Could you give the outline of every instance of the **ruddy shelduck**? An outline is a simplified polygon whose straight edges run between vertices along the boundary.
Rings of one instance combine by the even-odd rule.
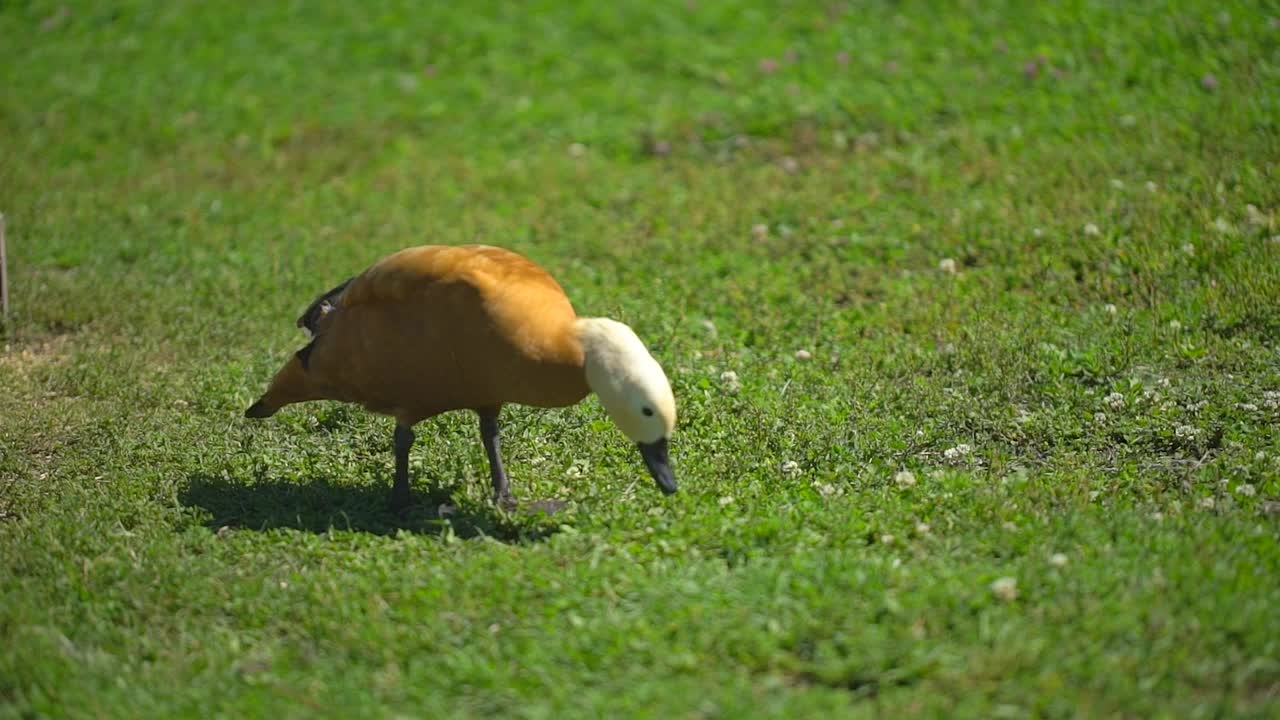
[[[413,247],[396,252],[316,299],[296,322],[311,338],[278,372],[264,395],[244,413],[251,418],[266,418],[292,403],[326,399],[358,403],[370,411],[394,417],[395,476],[391,496],[392,507],[403,509],[409,505],[408,460],[416,423],[451,410],[476,411],[497,504],[509,509],[515,506],[500,454],[498,420],[503,404],[513,403],[550,408],[573,405],[594,391],[611,420],[637,445],[650,474],[664,493],[676,493],[677,485],[668,459],[668,443],[676,422],[676,405],[666,374],[632,330],[623,323],[603,318],[579,318],[559,283],[545,270],[517,253],[486,245]]]

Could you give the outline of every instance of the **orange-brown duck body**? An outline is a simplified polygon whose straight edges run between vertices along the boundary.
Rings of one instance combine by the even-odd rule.
[[[321,296],[297,322],[313,339],[284,365],[260,400],[246,411],[247,417],[266,418],[288,404],[325,399],[352,402],[395,419],[396,475],[392,493],[392,505],[402,509],[409,503],[408,458],[415,423],[452,410],[474,410],[480,417],[481,433],[489,460],[496,501],[509,508],[513,504],[498,445],[498,418],[501,407],[508,402],[550,408],[574,405],[590,393],[582,324],[562,288],[549,273],[520,254],[488,245],[412,247],[389,255],[358,276]],[[674,405],[671,401],[666,431],[655,441],[638,440],[647,465],[664,492],[676,489],[666,458],[666,440],[674,424]],[[663,398],[639,408],[650,417]],[[663,374],[660,384],[670,391]]]

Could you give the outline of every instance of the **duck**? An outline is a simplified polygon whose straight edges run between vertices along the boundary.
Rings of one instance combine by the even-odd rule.
[[[417,423],[451,411],[475,412],[488,462],[495,504],[512,511],[517,505],[502,460],[499,438],[500,412],[507,403],[551,409],[574,405],[594,392],[612,423],[636,445],[649,474],[663,494],[677,493],[678,487],[669,458],[669,445],[677,420],[675,399],[666,373],[634,331],[623,322],[601,317],[579,317],[563,289],[548,271],[523,255],[496,246],[474,245],[428,245],[406,248],[382,258],[360,274],[319,295],[295,322],[310,340],[283,364],[259,399],[245,411],[246,418],[265,419],[291,404],[323,400],[353,403],[394,419],[393,444],[395,470],[389,504],[401,513],[410,507],[409,458]]]

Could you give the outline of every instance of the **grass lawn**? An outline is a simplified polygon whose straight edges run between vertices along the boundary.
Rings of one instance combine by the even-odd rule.
[[[0,717],[781,717],[1278,716],[1280,710],[1280,7],[1273,2],[580,2],[68,2],[0,2],[0,210],[8,220],[12,309],[0,336]],[[404,519],[389,512],[392,421],[332,402],[295,406],[262,423],[240,416],[303,338],[292,321],[314,296],[401,246],[482,241],[521,251],[557,275],[580,312],[629,322],[669,371],[681,413],[671,453],[682,493],[664,498],[594,398],[568,410],[505,409],[504,452],[518,497],[573,501],[553,518],[502,513],[489,500],[488,471],[473,415],[449,415],[419,425],[411,468],[418,507]]]

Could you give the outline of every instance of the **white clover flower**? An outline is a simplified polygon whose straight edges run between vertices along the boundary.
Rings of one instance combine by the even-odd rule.
[[[1126,403],[1124,395],[1118,392],[1113,392],[1106,396],[1105,401],[1108,405],[1114,409],[1119,409],[1124,407]]]
[[[880,541],[882,544],[889,545],[894,543],[896,539],[894,535],[886,533],[880,536]]]
[[[1101,235],[1101,231],[1097,225],[1093,223],[1089,223],[1084,226],[1083,231],[1085,235],[1090,236],[1097,236]]]
[[[1049,557],[1049,562],[1052,566],[1061,568],[1068,564],[1068,557],[1062,553],[1054,553]]]
[[[805,349],[800,349],[795,352],[795,359],[802,361],[807,361],[812,359],[812,354],[809,350]]]
[[[1107,415],[1103,412],[1096,412],[1093,418],[1096,423],[1104,423],[1107,419]]]
[[[926,535],[930,534],[931,530],[931,526],[927,523],[923,522],[918,522],[915,526],[915,530],[917,534],[922,535]]]
[[[1038,227],[1032,229],[1032,234],[1034,237],[1039,238],[1043,236],[1043,230]]]
[[[763,240],[767,238],[769,233],[769,229],[767,225],[763,223],[758,223],[753,226],[751,231],[753,236],[756,240]]]
[[[1125,184],[1123,180],[1116,178],[1110,179],[1110,184],[1113,189],[1121,190],[1125,188]]]
[[[1183,424],[1175,427],[1175,435],[1180,438],[1192,439],[1198,435],[1200,431],[1196,428],[1192,426]]]
[[[581,143],[576,143],[576,142],[569,145],[568,150],[569,155],[576,158],[582,157],[586,154],[587,150],[586,146]]]
[[[1257,405],[1253,403],[1236,403],[1235,406],[1238,409],[1247,412],[1255,412],[1259,409]]]
[[[782,463],[779,468],[784,475],[795,475],[800,473],[801,469],[799,465],[796,461],[790,461],[790,460]]]
[[[1199,504],[1201,508],[1208,509],[1214,509],[1216,505],[1216,500],[1212,497],[1205,497],[1200,500]]]
[[[910,487],[916,485],[917,480],[915,475],[910,470],[903,470],[896,473],[894,477],[894,482],[900,487]]]
[[[727,495],[719,498],[718,501],[719,506],[724,507],[734,503],[735,499],[733,496]]]
[[[1194,256],[1196,249],[1193,243],[1188,242],[1182,245],[1182,250],[1186,255],[1190,256]]]
[[[1252,204],[1246,204],[1246,214],[1249,223],[1256,226],[1264,226],[1269,224],[1269,217],[1256,206]]]
[[[955,462],[959,462],[971,453],[971,446],[963,443],[944,451],[944,456],[948,461]]]
[[[814,487],[817,492],[824,497],[833,497],[839,495],[840,493],[839,489],[834,485],[830,483],[815,483]]]
[[[1222,234],[1233,234],[1236,229],[1229,221],[1222,217],[1219,217],[1214,220],[1213,226],[1215,230]]]
[[[1256,490],[1255,486],[1249,483],[1243,483],[1236,488],[1236,493],[1245,497],[1252,497],[1256,495]]]
[[[726,370],[720,374],[720,380],[722,384],[729,393],[736,393],[742,389],[742,385],[736,372],[730,370]]]
[[[1103,311],[1110,315],[1115,315],[1118,313],[1118,309],[1116,305],[1111,303],[1108,303],[1103,306]]]
[[[1158,192],[1158,186],[1155,182],[1151,181],[1147,181],[1145,184],[1145,188],[1149,193],[1154,193]]]
[[[1280,409],[1280,391],[1273,391],[1269,390],[1264,392],[1263,397],[1263,404],[1269,409]]]
[[[944,258],[939,261],[938,268],[942,272],[950,274],[956,274],[958,271],[957,264],[955,260],[951,258]]]
[[[1017,583],[1015,578],[1009,577],[1001,577],[992,582],[989,587],[992,593],[999,599],[1006,602],[1010,602],[1017,599],[1018,595]]]
[[[1181,329],[1183,325],[1177,319],[1169,321],[1168,326],[1171,330],[1177,331]]]

